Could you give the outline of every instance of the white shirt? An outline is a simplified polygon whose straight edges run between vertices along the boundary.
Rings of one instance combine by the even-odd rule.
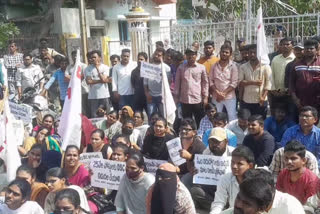
[[[32,64],[28,67],[24,67],[26,66],[24,65],[20,68],[18,68],[16,75],[16,81],[17,86],[22,88],[22,91],[26,89],[27,87],[31,87],[33,88],[35,83],[41,79],[44,76],[41,69],[39,65]],[[44,83],[44,79],[43,79],[39,82]],[[39,84],[38,87],[39,89]]]
[[[226,173],[228,174],[223,175],[220,179],[217,186],[217,190],[215,194],[214,200],[211,205],[211,209],[210,214],[220,214],[223,209],[227,203],[228,201],[230,207],[234,207],[234,203],[236,198],[239,191],[239,185],[237,180],[235,176],[231,173]]]
[[[248,130],[247,128],[244,132],[239,126],[238,123],[238,119],[231,121],[227,124],[226,128],[233,132],[237,137],[237,143],[238,145],[243,143],[244,137],[248,134]]]
[[[12,209],[8,208],[6,204],[4,204],[0,205],[0,214],[44,214],[44,212],[42,208],[41,208],[37,202],[31,201],[26,201],[21,207],[15,210],[10,210]]]
[[[93,84],[89,85],[89,88],[88,99],[101,99],[108,98],[110,97],[108,85],[107,83],[96,83],[98,84]],[[92,80],[100,80],[100,78],[97,70],[94,65],[89,65],[85,70],[85,74],[86,80],[89,76]],[[109,70],[110,70],[108,66],[103,64],[100,64],[98,69],[100,70],[98,71],[104,75],[109,76]]]
[[[273,202],[272,207],[268,212],[261,212],[261,214],[305,214],[305,212],[302,205],[301,204],[295,197],[290,195],[286,193],[282,193],[282,192],[276,190],[275,195]],[[221,212],[221,214],[233,214],[233,208]]]
[[[133,70],[137,67],[137,63],[133,61],[130,61],[127,65],[123,65],[120,63],[114,66],[112,72],[112,85],[113,91],[117,91],[119,94],[120,95],[133,95],[134,92],[131,83],[131,74]]]

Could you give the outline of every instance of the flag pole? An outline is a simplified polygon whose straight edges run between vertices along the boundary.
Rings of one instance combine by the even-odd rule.
[[[166,97],[166,87],[164,86],[164,82],[163,67],[163,61],[161,61],[161,70],[162,86],[164,91],[162,99],[163,101],[163,111],[165,119],[168,120],[167,110],[165,109],[167,109],[166,106],[167,108]]]

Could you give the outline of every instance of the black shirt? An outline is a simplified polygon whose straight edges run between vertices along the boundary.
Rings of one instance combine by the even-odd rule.
[[[167,142],[175,138],[173,135],[167,134],[163,137],[158,137],[152,134],[145,137],[143,146],[142,150],[142,154],[144,154],[147,158],[151,159],[162,160],[169,160],[169,154],[167,149],[166,142]]]
[[[256,164],[260,167],[261,166],[269,166],[272,160],[273,154],[275,150],[275,142],[274,138],[269,132],[265,131],[264,131],[263,135],[259,138],[255,140],[253,135],[246,135],[242,144],[250,148],[254,154]]]

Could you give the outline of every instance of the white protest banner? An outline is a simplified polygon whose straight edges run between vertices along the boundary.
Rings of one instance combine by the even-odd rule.
[[[198,155],[196,154],[194,159],[195,167],[198,171],[198,173],[197,174],[193,176],[193,183],[197,184],[216,185],[217,185],[218,182],[221,176],[229,172],[231,172],[231,166],[230,168],[231,161],[231,157],[227,157],[208,155]]]
[[[30,123],[32,120],[32,107],[30,106],[22,105],[11,102],[9,102],[9,105],[11,113],[12,113],[17,120],[21,120],[25,122],[26,123]]]
[[[102,159],[91,159],[90,168],[92,171],[91,181],[91,185],[95,187],[111,189],[112,190],[118,190],[121,178],[125,174],[125,170],[126,166],[125,162],[114,161]]]
[[[144,158],[145,165],[148,172],[149,173],[153,174],[154,175],[155,175],[157,170],[161,164],[165,163],[168,161],[160,160],[150,159]]]
[[[94,125],[99,122],[107,119],[103,117],[99,117],[101,118],[93,118],[89,119],[92,123]]]
[[[80,154],[80,162],[88,166],[90,165],[92,159],[96,158],[101,159],[103,159],[103,156],[101,152],[92,152],[88,153],[84,153]]]
[[[178,137],[166,142],[168,151],[171,159],[173,163],[177,166],[178,166],[186,162],[186,160],[185,159],[180,157],[180,152],[179,152],[182,148],[180,138]]]
[[[13,120],[12,122],[12,126],[14,130],[14,137],[15,141],[19,146],[23,144],[24,134],[25,130],[24,132],[24,124],[22,120]]]
[[[158,65],[152,64],[145,62],[141,62],[141,64],[140,73],[141,77],[157,81],[158,82],[162,81],[161,80],[161,75],[160,77],[161,71],[161,67]]]

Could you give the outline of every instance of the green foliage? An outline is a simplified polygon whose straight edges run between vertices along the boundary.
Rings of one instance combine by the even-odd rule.
[[[177,3],[177,18],[180,19],[191,19],[193,14],[192,0],[178,0]]]
[[[7,47],[7,43],[10,39],[14,39],[15,36],[19,35],[20,31],[18,27],[13,23],[9,22],[6,22],[2,20],[0,20],[0,49],[5,48]]]

